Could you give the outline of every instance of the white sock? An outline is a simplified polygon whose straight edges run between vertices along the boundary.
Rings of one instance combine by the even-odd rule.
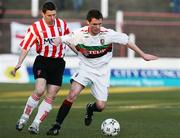
[[[52,104],[53,100],[47,97],[41,102],[41,103],[39,107],[38,112],[33,122],[35,122],[39,124],[46,119],[46,118],[48,114],[52,109]]]
[[[26,105],[24,109],[23,114],[21,118],[27,118],[28,119],[34,109],[35,108],[36,108],[39,102],[40,98],[41,97],[38,97],[34,92],[28,99]]]

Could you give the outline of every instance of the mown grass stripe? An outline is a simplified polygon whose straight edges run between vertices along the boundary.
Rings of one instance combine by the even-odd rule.
[[[154,88],[146,87],[112,87],[109,89],[109,93],[126,93],[141,92],[158,92],[163,91],[176,90],[180,90],[180,88],[163,87],[152,87]],[[25,97],[31,95],[31,92],[33,91],[23,91],[19,92],[1,92],[0,95],[0,99],[3,98],[18,97]],[[69,91],[67,89],[63,89],[59,91],[58,96],[65,95],[67,95]],[[84,89],[81,93],[82,94],[87,94],[91,92],[90,88],[88,88]]]

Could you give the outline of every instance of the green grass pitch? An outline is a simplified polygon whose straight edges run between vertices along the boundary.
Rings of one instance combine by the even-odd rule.
[[[107,138],[101,134],[100,128],[102,121],[108,118],[113,118],[119,121],[121,126],[121,130],[119,134],[115,138],[180,138],[180,89],[178,88],[159,89],[149,88],[131,88],[113,87],[109,89],[110,93],[106,108],[103,112],[94,114],[94,119],[91,126],[88,127],[84,126],[84,122],[85,105],[89,102],[94,101],[94,98],[90,94],[86,94],[91,91],[87,89],[81,94],[73,105],[71,110],[64,123],[58,137],[63,138]],[[53,123],[55,119],[58,108],[64,99],[68,91],[68,85],[63,86],[62,90],[59,93],[54,103],[53,109],[48,116],[46,120],[42,123],[40,127],[40,131],[39,135],[30,135],[27,130],[27,129],[36,113],[38,109],[35,109],[28,123],[23,130],[19,132],[15,130],[15,125],[22,112],[27,99],[33,89],[34,85],[16,84],[0,84],[0,138],[49,138],[53,136],[46,136],[46,131],[50,128]]]

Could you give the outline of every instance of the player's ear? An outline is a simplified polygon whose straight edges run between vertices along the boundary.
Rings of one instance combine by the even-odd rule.
[[[41,14],[44,18],[44,14],[42,10],[41,9]]]
[[[88,20],[86,20],[87,25],[89,25],[90,24]]]

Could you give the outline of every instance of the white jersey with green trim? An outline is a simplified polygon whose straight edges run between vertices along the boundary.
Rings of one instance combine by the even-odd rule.
[[[129,39],[129,38],[126,34],[117,32],[111,29],[107,29],[103,27],[101,27],[101,29],[100,33],[94,36],[91,35],[88,30],[88,26],[85,26],[73,32],[72,32],[68,35],[62,36],[62,42],[67,44],[74,45],[76,48],[78,52],[78,55],[80,59],[80,68],[83,69],[90,71],[97,74],[102,74],[107,73],[108,69],[108,64],[112,57],[112,44],[114,43],[118,43],[122,45],[126,45],[128,43]]]

